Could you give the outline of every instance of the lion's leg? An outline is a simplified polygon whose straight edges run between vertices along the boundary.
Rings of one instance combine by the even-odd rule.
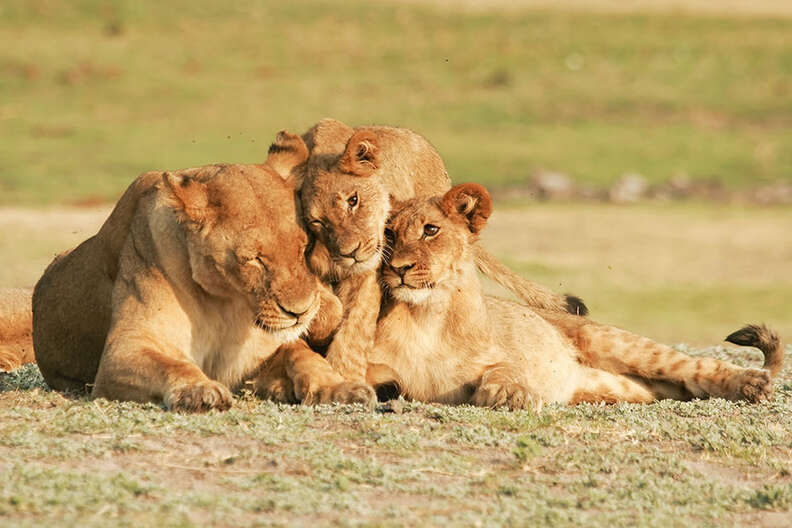
[[[513,366],[505,363],[499,363],[486,368],[479,384],[471,398],[471,402],[475,405],[494,408],[503,406],[513,409],[520,409],[527,408],[539,411],[543,402],[525,384],[518,381],[520,376]]]
[[[96,375],[92,395],[109,399],[163,403],[168,409],[199,412],[212,409],[225,410],[231,407],[233,397],[228,387],[209,378],[190,355],[192,347],[191,322],[160,271],[151,268],[143,272],[131,265],[132,272],[128,274],[124,266],[136,261],[122,259],[122,269],[114,287],[111,323]]]
[[[286,368],[286,363],[288,350],[281,346],[273,356],[266,361],[257,375],[251,380],[250,386],[254,393],[259,397],[280,403],[298,403],[294,391],[294,385],[288,375]]]
[[[207,377],[197,365],[178,351],[142,337],[115,335],[111,332],[98,369],[92,396],[125,401],[150,402],[163,403],[168,409],[195,412],[200,412],[212,409],[225,410],[231,407],[233,399],[231,392],[227,387]]]
[[[579,377],[579,384],[569,403],[573,405],[584,402],[593,403],[617,403],[621,402],[634,403],[648,403],[656,400],[656,395],[647,385],[630,377],[616,374],[592,368],[582,367],[582,371]]]
[[[591,322],[581,318],[568,317],[563,321],[551,321],[571,338],[578,350],[580,363],[618,374],[632,375],[649,380],[659,380],[678,384],[693,397],[715,396],[733,400],[759,401],[769,398],[772,393],[771,377],[769,372],[761,369],[746,369],[728,362],[706,357],[693,357],[641,336],[607,325]]]
[[[376,395],[371,386],[360,382],[346,382],[323,357],[311,350],[302,340],[280,346],[279,352],[284,354],[285,369],[294,385],[294,393],[297,399],[308,405],[333,402],[346,403],[361,403],[371,406],[376,403]]]
[[[368,366],[368,353],[373,346],[377,317],[379,312],[381,291],[375,271],[357,275],[344,280],[339,284],[337,293],[343,304],[346,313],[344,319],[335,335],[326,355],[328,363],[347,381],[364,382]]]

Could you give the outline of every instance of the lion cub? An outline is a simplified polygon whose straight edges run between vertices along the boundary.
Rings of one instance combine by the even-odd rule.
[[[375,386],[393,383],[407,398],[453,404],[470,403],[484,406],[537,407],[546,402],[649,402],[662,398],[719,397],[756,402],[773,397],[771,378],[780,371],[783,353],[776,335],[764,327],[748,326],[726,338],[733,343],[758,347],[765,353],[765,370],[747,369],[716,359],[691,357],[645,338],[574,315],[528,308],[519,304],[483,295],[475,269],[473,246],[493,209],[486,189],[473,183],[456,186],[441,197],[411,201],[390,220],[386,234],[392,251],[381,273],[387,294],[376,330],[375,345],[369,356],[368,381]]]

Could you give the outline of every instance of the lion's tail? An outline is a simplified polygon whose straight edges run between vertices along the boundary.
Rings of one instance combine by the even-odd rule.
[[[725,341],[742,346],[751,346],[757,348],[763,352],[765,360],[763,367],[769,371],[771,376],[775,378],[782,369],[784,356],[784,349],[776,332],[770,329],[763,324],[759,325],[750,324],[730,334]]]
[[[480,272],[513,293],[529,306],[559,312],[567,312],[572,314],[584,316],[588,314],[588,309],[582,300],[576,296],[556,294],[547,288],[522,277],[501,263],[478,243],[473,245],[475,261]]]

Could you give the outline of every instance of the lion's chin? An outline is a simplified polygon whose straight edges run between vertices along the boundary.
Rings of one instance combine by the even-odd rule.
[[[391,289],[390,293],[396,300],[410,304],[421,304],[427,301],[432,292],[432,288],[411,288],[405,285],[403,285],[395,288]]]
[[[287,327],[276,328],[268,325],[258,320],[255,324],[256,326],[266,332],[275,340],[284,343],[294,342],[307,332],[310,322],[297,324]]]

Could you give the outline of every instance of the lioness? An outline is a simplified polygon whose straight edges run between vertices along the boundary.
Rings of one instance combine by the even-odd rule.
[[[442,193],[450,188],[450,181],[441,157],[425,138],[407,129],[381,126],[369,126],[353,129],[336,120],[323,119],[302,136],[281,133],[270,152],[311,152],[307,162],[290,167],[300,181],[300,196],[305,220],[315,239],[309,249],[309,265],[327,284],[332,285],[344,308],[344,318],[325,355],[335,370],[348,380],[364,381],[367,368],[367,354],[372,345],[380,301],[380,292],[376,272],[384,250],[383,231],[392,204],[416,197],[426,197]],[[522,278],[501,264],[478,245],[473,245],[473,252],[476,263],[481,271],[515,293],[530,305],[561,311],[586,314],[586,306],[577,297],[557,295],[545,288]],[[272,399],[290,399],[281,394],[271,393]]]
[[[417,400],[450,403],[471,403],[484,406],[537,407],[546,402],[649,402],[661,398],[720,397],[755,402],[772,398],[772,378],[780,371],[784,352],[776,335],[765,327],[749,326],[727,337],[728,342],[760,348],[765,354],[765,370],[744,368],[711,358],[693,358],[650,340],[579,316],[529,308],[516,303],[483,295],[475,272],[474,245],[493,208],[487,191],[475,183],[456,186],[441,197],[411,201],[390,219],[386,235],[392,250],[382,269],[382,280],[387,293],[376,331],[375,344],[370,354],[369,383],[378,386],[394,383],[404,396]]]
[[[231,391],[252,377],[278,346],[303,334],[322,307],[337,317],[331,322],[318,318],[330,328],[337,326],[340,310],[335,299],[306,268],[304,253],[308,240],[297,219],[293,182],[277,173],[277,154],[264,165],[216,165],[173,172],[144,173],[130,186],[96,236],[56,258],[35,286],[33,298],[33,330],[36,359],[47,383],[56,390],[80,390],[93,383],[92,396],[123,400],[163,402],[167,408],[193,411],[228,408],[232,401]],[[357,386],[338,383],[333,390],[354,391]]]

